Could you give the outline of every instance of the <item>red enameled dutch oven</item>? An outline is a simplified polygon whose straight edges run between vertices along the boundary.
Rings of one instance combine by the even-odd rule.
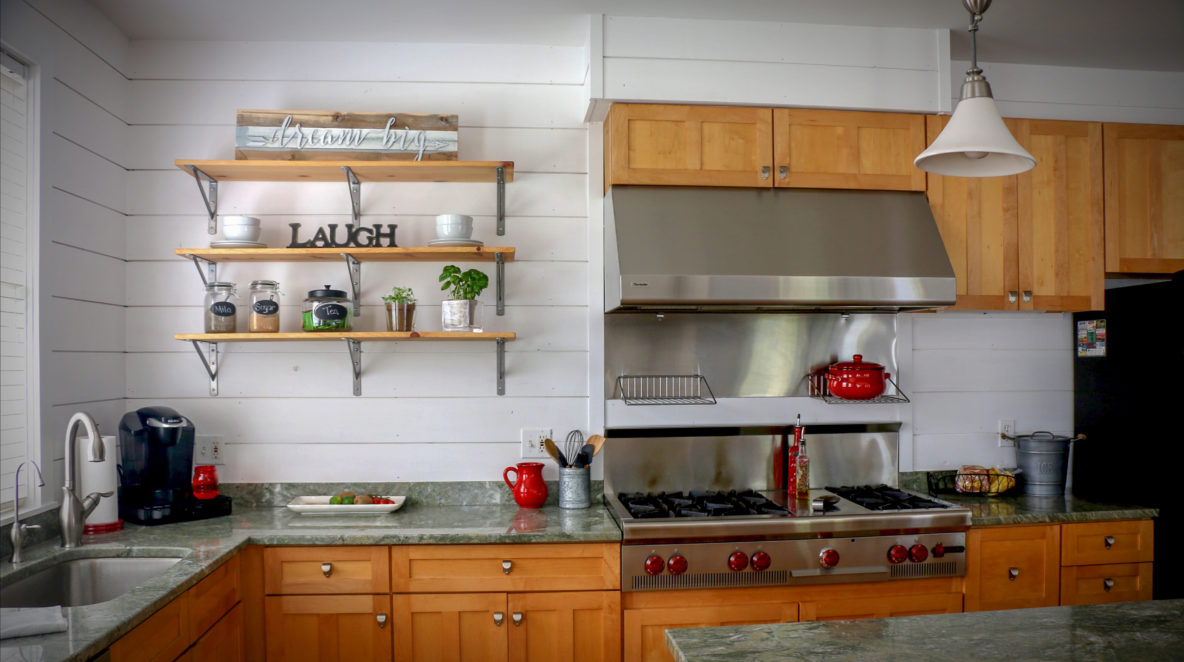
[[[889,375],[880,364],[863,361],[862,355],[856,353],[851,362],[839,362],[829,366],[827,377],[830,394],[844,399],[861,400],[872,399],[884,393]]]

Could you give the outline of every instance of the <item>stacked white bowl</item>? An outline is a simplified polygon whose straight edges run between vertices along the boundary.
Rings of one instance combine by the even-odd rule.
[[[259,218],[247,216],[222,216],[221,221],[223,238],[228,241],[257,242],[261,232]]]

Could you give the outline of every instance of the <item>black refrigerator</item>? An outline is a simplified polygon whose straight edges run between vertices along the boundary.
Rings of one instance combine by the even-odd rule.
[[[1152,506],[1161,510],[1154,529],[1155,557],[1153,592],[1155,599],[1184,598],[1184,565],[1179,557],[1184,539],[1184,399],[1184,270],[1167,281],[1109,289],[1105,295],[1105,310],[1074,314],[1074,430],[1087,438],[1074,444],[1072,463],[1072,495],[1102,503]]]

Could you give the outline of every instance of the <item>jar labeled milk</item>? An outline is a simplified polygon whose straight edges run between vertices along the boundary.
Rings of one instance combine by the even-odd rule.
[[[206,284],[204,301],[205,313],[205,321],[204,328],[206,333],[236,333],[236,320],[237,308],[233,301],[236,297],[236,284],[229,282],[212,281]]]
[[[253,333],[276,333],[280,332],[279,297],[278,282],[271,280],[255,280],[250,283],[250,302],[249,331]]]
[[[323,289],[309,291],[308,296],[304,301],[302,307],[302,327],[304,331],[349,331],[351,327],[352,314],[351,301],[347,296],[345,291],[333,289],[327,284]]]

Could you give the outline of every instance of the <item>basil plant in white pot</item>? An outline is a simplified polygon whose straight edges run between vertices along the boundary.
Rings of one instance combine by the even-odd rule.
[[[441,319],[443,331],[482,331],[481,308],[477,298],[488,286],[489,280],[487,274],[475,269],[463,271],[455,265],[446,265],[438,279],[442,283],[441,290],[449,292],[450,298],[442,301]]]

